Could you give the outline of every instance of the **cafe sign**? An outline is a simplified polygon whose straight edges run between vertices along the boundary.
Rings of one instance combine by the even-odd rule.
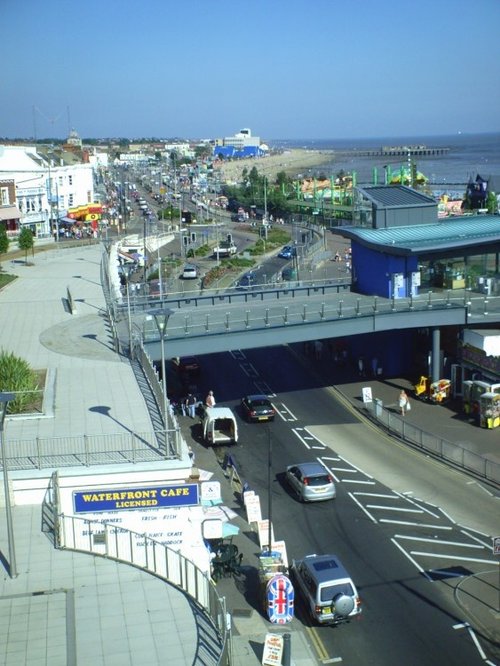
[[[170,485],[124,488],[118,488],[99,490],[73,491],[73,505],[75,514],[146,509],[198,506],[199,501],[198,490],[198,484],[180,484],[176,485]]]

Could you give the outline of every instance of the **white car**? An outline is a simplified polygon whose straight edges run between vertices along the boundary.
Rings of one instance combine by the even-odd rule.
[[[183,269],[182,278],[185,279],[196,279],[198,276],[198,270],[196,266],[192,264],[186,264]]]

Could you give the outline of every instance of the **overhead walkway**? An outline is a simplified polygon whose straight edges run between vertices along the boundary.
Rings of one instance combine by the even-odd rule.
[[[471,324],[478,326],[498,322],[500,318],[500,297],[486,297],[466,290],[429,293],[415,298],[393,299],[360,295],[331,285],[321,286],[262,290],[243,293],[225,292],[215,296],[198,296],[168,299],[154,305],[171,311],[166,336],[169,356],[182,356],[192,353],[194,343],[202,341],[204,354],[229,350],[263,347],[280,343],[292,343],[316,339],[335,338],[383,331]],[[161,355],[160,338],[153,318],[146,308],[133,314],[133,330],[142,337],[152,358],[159,359]],[[128,313],[122,309],[121,324],[125,328]]]

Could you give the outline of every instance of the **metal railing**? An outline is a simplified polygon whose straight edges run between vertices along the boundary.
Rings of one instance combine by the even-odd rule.
[[[404,441],[451,465],[459,468],[500,488],[500,464],[493,461],[481,455],[436,435],[423,430],[383,406],[381,401],[376,399],[365,407],[369,414],[375,421],[389,432]]]
[[[174,450],[165,450],[163,444],[170,434],[163,430],[143,433],[128,432],[105,434],[53,437],[18,440],[8,438],[5,444],[9,470],[40,469],[111,464],[131,464],[179,459],[179,453]]]
[[[209,576],[198,568],[195,564],[180,553],[147,536],[110,524],[59,514],[56,535],[56,547],[95,555],[132,565],[156,576],[174,585],[182,590],[198,604],[201,612],[210,620],[220,651],[219,655],[213,654],[213,644],[211,652],[214,662],[222,666],[229,666],[230,634],[227,628],[225,600],[218,595],[216,589]],[[200,653],[204,650],[199,641],[197,649]]]

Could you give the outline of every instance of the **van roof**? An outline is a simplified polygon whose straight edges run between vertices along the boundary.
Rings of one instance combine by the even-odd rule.
[[[227,407],[211,407],[208,411],[207,417],[214,418],[234,418],[234,415],[231,409]]]

